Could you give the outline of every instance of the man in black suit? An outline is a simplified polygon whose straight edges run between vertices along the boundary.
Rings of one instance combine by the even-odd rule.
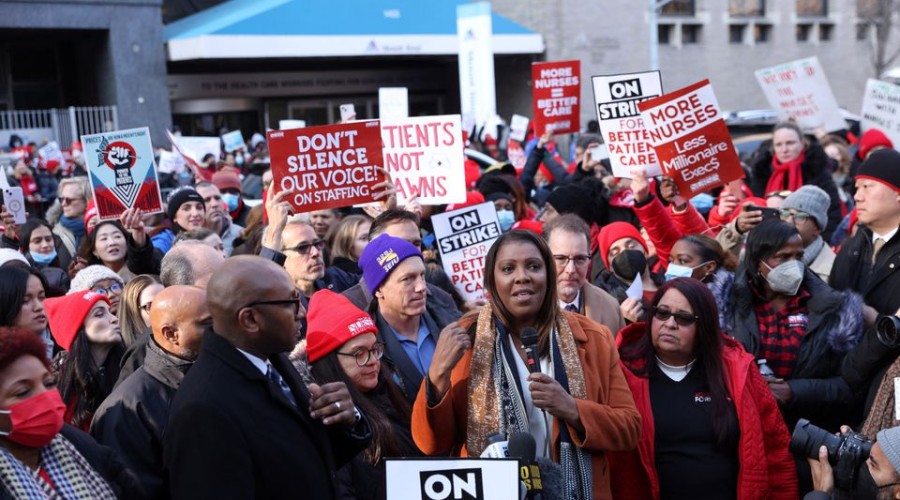
[[[172,404],[169,423],[164,437],[163,456],[169,477],[172,498],[289,498],[334,499],[333,472],[366,447],[372,434],[365,418],[358,412],[344,383],[305,386],[285,355],[296,345],[300,319],[305,315],[299,295],[286,271],[272,262],[256,256],[233,257],[210,280],[206,294],[214,328],[205,332],[199,357],[183,381]]]

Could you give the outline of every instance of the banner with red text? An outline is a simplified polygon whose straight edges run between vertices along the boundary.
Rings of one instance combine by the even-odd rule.
[[[404,205],[415,191],[419,196],[419,203],[426,205],[435,205],[465,202],[466,196],[464,164],[465,160],[460,115],[437,116],[380,120],[383,145],[384,165],[396,186],[398,203]]]
[[[643,170],[648,177],[661,175],[661,168],[654,152],[648,141],[648,137],[637,103],[663,95],[660,71],[645,72],[600,76],[592,76],[592,83],[597,110],[598,120],[603,137],[609,151],[609,159],[613,175],[620,178],[632,178],[632,170]]]
[[[484,278],[484,262],[487,252],[502,233],[493,202],[487,202],[482,204],[466,207],[461,209],[431,216],[438,248],[444,268],[457,290],[466,301],[486,300],[483,284]]]
[[[299,213],[328,208],[336,208],[374,201],[372,187],[385,179],[375,168],[383,165],[380,123],[377,119],[343,124],[274,131],[267,134],[275,193],[288,189],[295,191],[288,199]]]
[[[580,121],[580,93],[581,85],[580,60],[569,61],[538,63],[532,63],[533,122],[536,136],[540,136],[545,132],[556,134],[578,132]]]
[[[707,79],[690,86],[638,104],[648,135],[649,142],[653,147],[661,165],[663,174],[673,178],[678,186],[680,195],[689,198],[736,179],[743,177],[744,173],[711,85]]]
[[[830,132],[848,128],[823,69],[817,57],[811,57],[755,71],[756,77],[769,103],[778,113],[781,121],[793,120],[805,131],[811,131],[820,128]]]

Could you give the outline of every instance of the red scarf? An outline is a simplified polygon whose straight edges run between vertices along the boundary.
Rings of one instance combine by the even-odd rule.
[[[773,172],[766,186],[766,193],[780,191],[786,189],[792,192],[796,191],[804,185],[801,168],[801,165],[805,159],[805,150],[795,159],[781,164],[774,155],[772,162]],[[787,184],[785,187],[785,177],[787,177]]]

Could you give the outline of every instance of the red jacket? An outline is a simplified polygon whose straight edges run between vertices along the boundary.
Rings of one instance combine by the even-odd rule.
[[[726,338],[723,356],[728,378],[728,389],[736,407],[740,431],[739,451],[738,500],[773,499],[795,500],[799,497],[795,463],[788,450],[790,437],[775,400],[755,365],[752,357],[734,339]],[[642,434],[637,450],[629,452],[608,452],[613,498],[617,500],[628,499],[660,499],[659,482],[655,468],[654,444],[655,438],[653,415],[649,394],[649,379],[645,376],[637,376],[632,371],[641,360],[620,360],[627,382],[632,391],[636,406],[642,417]],[[645,323],[635,323],[622,330],[616,339],[619,348],[635,342],[645,334]]]
[[[675,212],[673,206],[666,208],[656,196],[651,195],[649,199],[639,206],[635,204],[633,209],[641,224],[646,230],[655,248],[663,270],[667,267],[671,249],[678,240],[687,234],[705,234],[710,237],[714,236],[702,216],[689,201],[686,208],[683,212]]]

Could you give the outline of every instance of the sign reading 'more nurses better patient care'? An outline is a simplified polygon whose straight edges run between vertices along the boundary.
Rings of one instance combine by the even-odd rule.
[[[847,128],[847,124],[843,117],[823,69],[817,57],[812,57],[758,70],[754,73],[771,107],[778,111],[781,121],[794,120],[802,129],[810,131],[820,128],[830,132]]]
[[[609,159],[614,177],[631,178],[633,170],[643,170],[648,177],[661,175],[661,168],[655,153],[648,140],[648,134],[638,108],[638,103],[663,95],[660,71],[645,72],[604,76],[593,76],[592,81],[598,119],[603,137],[609,151]]]
[[[291,190],[295,192],[287,198],[298,211],[303,212],[320,209],[341,207],[374,201],[372,187],[385,180],[376,168],[383,165],[381,132],[379,120],[368,120],[328,126],[312,127],[268,132],[268,141],[275,191]]]
[[[663,174],[673,178],[678,186],[680,195],[688,198],[744,176],[741,165],[709,80],[704,80],[690,86],[638,104],[651,143],[661,164]]]
[[[576,132],[579,130],[581,77],[579,60],[568,61],[539,63],[532,63],[533,121],[536,135],[541,135],[546,132],[557,134]]]
[[[466,195],[464,160],[460,115],[435,116],[380,120],[384,150],[385,167],[394,182],[397,191],[398,203],[405,204],[413,194],[417,194],[420,203],[426,205],[458,203],[465,201]]]
[[[431,216],[439,251],[444,268],[459,293],[468,301],[485,299],[485,292],[483,287],[484,275],[484,260],[488,251],[501,234],[496,211],[493,202],[489,202]]]

